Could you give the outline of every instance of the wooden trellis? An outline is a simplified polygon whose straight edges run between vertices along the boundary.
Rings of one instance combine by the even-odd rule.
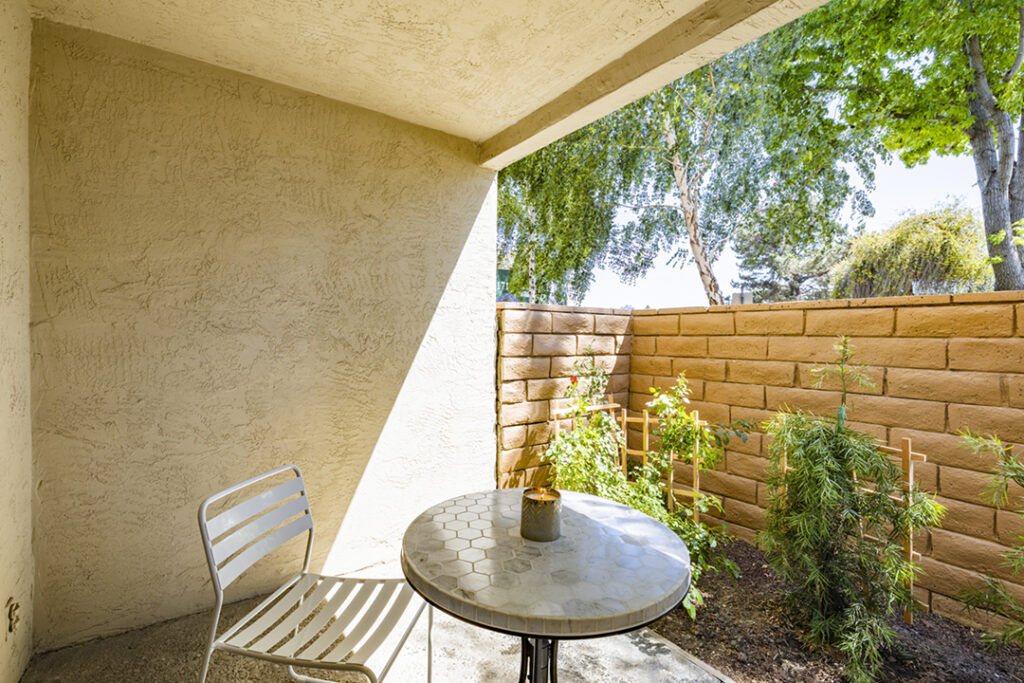
[[[603,404],[587,407],[584,411],[588,413],[607,411],[612,419],[621,425],[624,438],[622,446],[619,450],[617,464],[628,478],[628,467],[631,457],[639,457],[643,465],[647,465],[647,455],[650,449],[650,436],[652,428],[660,423],[660,418],[652,416],[646,409],[631,417],[626,408],[610,401]],[[668,507],[670,511],[674,511],[678,502],[675,497],[680,496],[691,498],[695,502],[700,493],[700,432],[698,431],[690,458],[692,469],[692,486],[688,489],[675,486],[675,461],[686,461],[681,454],[672,453],[667,476],[663,483],[665,488]],[[576,418],[570,415],[569,410],[565,409],[555,413],[552,419],[554,426],[554,437],[558,434],[562,422],[568,420],[571,429],[575,427]],[[638,425],[641,431],[642,449],[629,448],[628,434],[630,425]],[[693,513],[693,521],[699,521],[700,515],[699,510],[694,504]],[[700,421],[698,413],[693,412],[697,426],[707,425]],[[616,410],[621,411],[616,418]]]
[[[909,508],[911,501],[910,492],[912,483],[914,479],[914,462],[927,462],[927,455],[912,451],[912,439],[903,437],[900,448],[883,445],[876,446],[879,451],[898,461],[901,465],[902,472],[901,487],[904,491],[902,496],[891,495],[890,498]],[[915,562],[921,560],[921,554],[913,549],[913,535],[907,532],[903,546],[904,559],[909,562]],[[913,614],[908,608],[904,613],[904,621],[908,624],[913,624]],[[788,467],[785,452],[783,452],[781,462],[784,473],[793,469]],[[880,544],[880,539],[861,532],[861,537]],[[914,587],[913,573],[908,580],[908,589],[912,592]],[[871,488],[860,486],[861,492],[872,492]]]

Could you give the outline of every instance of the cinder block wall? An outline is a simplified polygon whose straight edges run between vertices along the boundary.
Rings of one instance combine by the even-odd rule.
[[[630,355],[630,310],[586,308],[510,303],[498,303],[497,308],[498,345],[497,354],[498,407],[497,476],[499,486],[508,487],[536,485],[546,480],[548,466],[541,464],[540,456],[551,439],[553,414],[565,406],[564,393],[574,372],[574,363],[590,348],[596,355],[595,361],[611,373],[608,390],[615,402],[625,405],[628,398]]]
[[[923,553],[920,597],[934,610],[962,621],[966,618],[953,596],[980,571],[1019,583],[1014,588],[1024,598],[1024,586],[1003,567],[1000,556],[1024,530],[1017,515],[994,509],[982,496],[993,460],[978,458],[962,447],[956,432],[967,426],[978,432],[996,433],[1011,444],[1024,444],[1024,292],[908,297],[633,311],[630,336],[621,343],[630,350],[628,406],[642,411],[653,386],[670,386],[681,371],[690,381],[693,405],[706,420],[726,422],[745,419],[759,425],[785,406],[831,416],[841,397],[835,385],[816,387],[812,367],[833,360],[836,336],[850,335],[858,361],[869,364],[875,389],[855,388],[851,403],[850,424],[896,446],[904,436],[912,438],[915,450],[928,454],[928,463],[916,465],[917,481],[949,509],[942,527],[919,539],[917,549]],[[547,442],[545,414],[539,406],[523,420],[516,412],[536,403],[521,395],[513,378],[546,377],[551,359],[531,349],[505,340],[513,331],[529,335],[554,322],[547,307],[519,308],[504,322],[499,365],[499,391],[503,401],[499,424],[504,436],[499,447],[499,481],[505,485],[534,481],[544,473],[535,469],[541,445]],[[723,497],[723,518],[736,536],[750,541],[762,526],[768,490],[763,482],[768,461],[768,441],[758,430],[745,443],[734,439],[719,470],[705,475],[702,487]],[[583,317],[615,316],[616,312],[589,310]],[[513,426],[529,423],[525,436]],[[565,316],[574,309],[556,309]]]

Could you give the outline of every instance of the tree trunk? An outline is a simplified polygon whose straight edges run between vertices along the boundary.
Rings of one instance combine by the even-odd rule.
[[[1015,159],[1015,132],[1009,115],[1000,109],[989,85],[978,39],[973,36],[967,40],[966,51],[973,70],[974,80],[969,106],[974,121],[966,131],[971,144],[982,201],[983,219],[990,257],[994,259],[995,290],[1013,290],[1024,289],[1024,267],[1020,250],[1015,243],[1011,207],[1012,190],[1024,191],[1024,182],[1018,176],[1020,158]]]
[[[1020,118],[1017,131],[1018,141],[1017,151],[1012,175],[1009,187],[1009,202],[1010,220],[1017,236],[1024,237],[1024,112]],[[1018,246],[1018,254],[1024,266],[1024,239]]]
[[[690,193],[691,191],[685,169],[675,148],[676,144],[675,133],[670,124],[664,125],[667,147],[672,151],[671,162],[676,183],[680,196],[691,251],[710,305],[724,305],[725,301],[716,278],[714,274],[700,235],[697,208]]]

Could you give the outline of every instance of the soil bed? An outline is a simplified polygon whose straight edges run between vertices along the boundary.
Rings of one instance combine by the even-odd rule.
[[[763,553],[752,545],[738,540],[726,547],[725,554],[740,566],[742,576],[735,581],[721,575],[706,575],[700,582],[707,601],[693,622],[681,607],[651,626],[654,630],[697,657],[742,683],[758,683],[800,681],[820,683],[841,683],[842,659],[823,651],[811,652],[800,640],[801,631],[791,620],[784,603],[784,582],[769,569]],[[895,618],[893,624],[901,637],[898,650],[888,657],[881,681],[893,681],[977,683],[993,681],[1018,683],[1024,680],[1024,651],[1011,647],[992,652],[986,651],[978,638],[980,632],[934,614],[920,614],[912,627]]]

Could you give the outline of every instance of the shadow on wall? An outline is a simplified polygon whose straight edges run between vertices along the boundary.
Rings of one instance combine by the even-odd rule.
[[[449,481],[439,449],[462,448],[452,456],[485,458],[465,471],[482,486],[493,485],[493,283],[494,261],[494,174],[476,167],[472,144],[376,114],[99,34],[40,21],[34,24],[31,151],[33,446],[35,462],[36,648],[45,650],[205,608],[212,599],[194,515],[200,501],[214,491],[285,462],[304,469],[318,530],[313,566],[323,563],[331,546],[399,528],[440,494],[435,481]],[[279,581],[284,562],[258,568],[252,581],[240,582],[238,595],[254,594]],[[356,552],[335,560],[351,569],[381,561]],[[393,543],[369,549],[381,556]],[[369,495],[355,493],[362,478]]]

